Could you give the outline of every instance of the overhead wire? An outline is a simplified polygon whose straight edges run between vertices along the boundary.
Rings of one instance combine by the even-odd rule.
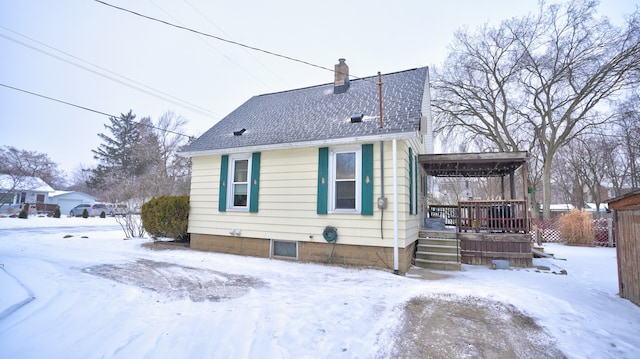
[[[140,17],[172,27],[221,41],[248,49],[260,52],[294,62],[334,73],[337,72],[333,69],[289,56],[242,43],[211,34],[191,28],[173,23],[147,15],[125,8],[111,4],[101,0],[94,0],[94,1],[106,6]],[[376,76],[370,76],[364,77],[348,74],[349,76],[359,80],[362,80],[378,86],[379,84]],[[387,99],[388,102],[402,104],[397,101]]]
[[[120,117],[101,111],[97,110],[84,106],[79,105],[69,102],[48,96],[37,93],[2,83],[0,83],[0,86],[31,95],[70,106],[81,109],[91,112],[109,117],[117,118]],[[186,135],[181,133],[166,129],[161,128],[148,124],[140,122],[135,122],[144,126],[158,130],[189,138],[189,139],[193,139],[193,136]]]
[[[238,63],[221,51],[213,46],[210,42],[205,41],[201,36],[196,37],[208,46],[215,50],[230,62],[249,75],[264,85],[270,87],[269,85],[243,67]],[[155,2],[153,0],[149,0],[150,2],[168,16],[178,23],[181,23],[178,19],[165,10]]]
[[[153,88],[142,83],[119,74],[105,68],[82,59],[76,56],[10,29],[0,25],[0,28],[29,40],[40,45],[76,60],[123,79],[123,80],[118,79],[96,70],[80,64],[22,41],[0,33],[0,36],[8,40],[66,63],[110,80],[125,86],[147,94],[157,98],[208,116],[214,116],[220,118],[224,117],[207,109],[189,102],[157,89]],[[131,83],[136,84],[151,91],[146,90],[137,86],[132,85]]]
[[[200,15],[204,19],[215,27],[222,33],[231,39],[231,36],[227,33],[207,16],[190,2],[187,0],[182,0],[190,7]],[[264,68],[279,79],[284,80],[280,76],[251,53],[251,52],[247,51],[247,55],[248,54],[258,63]]]
[[[197,34],[203,36],[211,38],[238,46],[288,60],[334,73],[334,69],[330,68],[286,55],[263,49],[214,35],[184,26],[176,24],[128,9],[111,4],[101,0],[93,0],[108,7],[110,7],[125,12],[159,23],[172,27]],[[375,81],[365,78],[349,74],[355,78],[368,81],[372,83],[377,84]]]

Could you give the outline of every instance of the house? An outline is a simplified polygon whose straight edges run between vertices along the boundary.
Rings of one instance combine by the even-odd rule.
[[[92,196],[88,194],[78,191],[54,191],[49,194],[49,203],[59,205],[61,214],[68,214],[75,207],[80,204],[91,204],[95,203],[96,199]]]
[[[620,297],[628,299],[640,307],[640,260],[638,259],[640,256],[640,190],[635,190],[622,196],[607,200],[609,208],[613,210],[614,214],[614,228],[618,266],[619,291]]]
[[[350,79],[347,63],[341,58],[335,68],[333,83],[252,97],[184,149],[182,155],[192,158],[189,229],[191,248],[234,254],[392,269],[396,273],[405,273],[411,264],[421,226],[422,212],[418,155],[433,152],[428,69],[424,67],[371,77]]]
[[[25,176],[17,176],[6,174],[0,174],[0,213],[5,214],[12,214],[20,209],[23,204],[30,204],[30,213],[37,211],[45,211],[49,209],[47,206],[49,193],[54,190],[39,177]]]

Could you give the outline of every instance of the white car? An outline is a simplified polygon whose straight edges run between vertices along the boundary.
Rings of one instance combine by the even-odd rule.
[[[95,204],[81,204],[77,206],[70,210],[70,216],[77,217],[82,215],[84,210],[87,210],[89,216],[100,216],[103,211],[105,215],[108,213],[106,205],[97,203]]]

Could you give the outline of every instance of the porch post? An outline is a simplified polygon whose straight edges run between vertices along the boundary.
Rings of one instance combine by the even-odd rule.
[[[510,199],[516,199],[515,180],[515,175],[514,171],[516,170],[511,170],[509,174],[510,184]]]

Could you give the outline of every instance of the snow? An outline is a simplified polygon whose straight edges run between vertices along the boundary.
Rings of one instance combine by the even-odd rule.
[[[534,259],[534,265],[547,266],[552,270],[520,269],[494,270],[484,267],[463,265],[462,272],[433,272],[449,276],[442,279],[422,279],[417,268],[405,276],[397,276],[388,271],[301,263],[179,249],[171,250],[152,250],[142,245],[151,239],[124,240],[123,232],[114,218],[33,218],[0,218],[0,302],[0,358],[121,358],[158,357],[275,358],[370,358],[389,353],[394,334],[401,325],[403,307],[411,298],[446,296],[450,299],[475,297],[511,305],[532,318],[556,341],[557,348],[570,358],[640,358],[640,307],[618,296],[616,253],[614,248],[586,248],[547,244],[544,250],[564,259]]]

